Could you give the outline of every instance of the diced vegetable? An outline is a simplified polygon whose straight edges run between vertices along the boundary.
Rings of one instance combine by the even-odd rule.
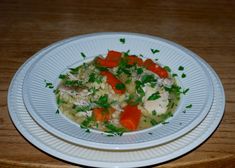
[[[128,61],[128,64],[131,65],[138,64],[136,65],[142,66],[143,64],[143,60],[140,58],[136,56],[132,55],[131,55],[127,57]]]
[[[147,67],[151,66],[156,64],[150,59],[146,59],[143,64],[144,67],[149,68]]]
[[[103,71],[102,70],[101,75],[106,76],[107,80],[107,83],[111,86],[115,93],[120,94],[124,94],[126,89],[125,88],[125,87],[121,89],[120,89],[116,87],[118,84],[122,84],[123,83],[110,72],[108,71]]]
[[[117,51],[110,50],[107,55],[106,59],[108,60],[117,61],[119,64],[120,59],[121,61],[122,53],[121,52],[117,52]]]
[[[168,76],[168,72],[163,68],[156,64],[157,65],[152,65],[147,68],[149,70],[153,72],[159,76],[159,77],[163,78],[167,78]]]
[[[114,51],[110,50],[112,51],[109,51],[106,58],[105,59],[100,57],[97,58],[96,61],[97,64],[104,67],[111,68],[118,66],[121,59],[122,53],[120,52]]]
[[[94,108],[93,111],[93,115],[96,121],[107,121],[111,118],[111,114],[115,111],[113,108],[104,109],[106,108]]]
[[[124,111],[121,114],[120,118],[120,122],[122,125],[123,126],[129,130],[133,130],[132,131],[137,129],[139,122],[140,122],[141,112],[138,108],[136,104],[135,106],[128,105],[124,107]]]
[[[143,64],[147,69],[158,75],[158,76],[162,78],[166,78],[168,77],[168,73],[166,69],[163,68],[159,65],[155,63],[150,59],[146,59]]]
[[[102,57],[98,57],[97,59],[96,57],[96,63],[100,66],[107,67],[108,68],[112,68],[118,66],[119,62],[111,60],[100,58]]]

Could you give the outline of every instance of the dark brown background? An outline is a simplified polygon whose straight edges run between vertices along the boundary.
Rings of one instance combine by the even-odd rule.
[[[14,166],[31,167],[69,167],[71,165],[50,156],[37,149],[24,139],[17,131],[9,118],[7,106],[7,92],[10,81],[16,71],[29,57],[42,48],[52,43],[72,36],[96,32],[113,31],[136,32],[159,36],[178,43],[194,51],[204,59],[216,70],[222,81],[225,89],[226,97],[226,105],[225,114],[220,126],[214,134],[202,145],[195,150],[186,155],[175,160],[161,165],[158,167],[220,167],[234,167],[235,161],[235,84],[235,1],[217,1],[199,0],[189,1],[185,0],[179,1],[162,1],[146,0],[140,1],[136,0],[104,1],[93,0],[85,1],[78,1],[72,0],[62,1],[14,1],[0,0],[0,111],[0,167],[10,167]]]

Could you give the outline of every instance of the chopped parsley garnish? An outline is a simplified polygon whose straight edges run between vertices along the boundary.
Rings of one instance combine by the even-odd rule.
[[[78,72],[80,68],[79,66],[75,68],[68,68],[70,69],[70,73],[73,74],[78,74]]]
[[[175,77],[179,75],[174,73],[173,72],[172,77]]]
[[[184,67],[183,66],[179,66],[178,69],[179,71],[183,71],[184,69]]]
[[[109,69],[106,67],[100,66],[96,64],[96,68],[101,71],[107,71]]]
[[[88,129],[90,127],[93,120],[93,118],[91,117],[87,117],[80,125],[81,128],[84,129]],[[86,132],[87,132],[87,131],[86,130]]]
[[[145,74],[147,75],[143,75],[141,79],[141,81],[143,84],[147,83],[156,82],[157,80],[152,73],[151,75]]]
[[[124,55],[125,57],[129,55],[130,51],[131,50],[126,50],[128,51],[124,52]]]
[[[67,78],[68,76],[69,75],[61,74],[58,76],[60,77],[58,78],[63,80]]]
[[[127,75],[127,76],[131,76],[131,74],[130,69],[131,65],[128,65],[128,59],[126,58],[122,58],[119,64],[118,69],[116,73],[118,74],[116,75],[119,75],[123,73]]]
[[[86,131],[84,132],[90,133],[90,129],[86,129]]]
[[[57,109],[56,112],[56,114],[59,114],[59,109]]]
[[[138,80],[135,81],[136,87],[144,86],[142,82]]]
[[[88,82],[94,83],[95,82],[99,84],[102,82],[103,77],[100,75],[93,73],[92,72],[89,76]]]
[[[154,54],[160,52],[160,50],[156,49],[151,49],[151,52]]]
[[[82,105],[84,106],[78,105],[74,105],[73,108],[74,108],[76,112],[83,112],[90,111],[92,109],[91,106],[87,105],[88,106]]]
[[[144,96],[145,94],[144,89],[143,91],[142,87],[137,87],[136,89],[137,93],[141,96]]]
[[[181,93],[181,87],[178,86],[174,84],[169,88],[168,87],[164,87],[166,91],[170,92],[168,93],[173,93],[177,95],[178,97]]]
[[[157,61],[160,59],[156,58],[153,60]]]
[[[59,97],[61,96],[57,96],[56,99],[57,104],[60,108],[61,104],[63,104],[67,102],[65,101],[61,98]]]
[[[61,96],[57,96],[56,98],[56,102],[59,108],[63,103],[68,103],[59,97]],[[59,109],[57,109],[56,112],[57,115],[59,113]]]
[[[45,79],[44,81],[45,83],[45,87],[52,89],[54,88],[53,84],[49,82],[48,83]]]
[[[125,38],[120,38],[119,41],[123,44],[125,44]]]
[[[86,57],[86,55],[82,52],[80,53],[84,60]]]
[[[91,92],[92,96],[93,95],[100,89],[96,89],[95,87],[93,87],[87,90],[90,92]]]
[[[141,54],[139,54],[140,57],[145,57]]]
[[[172,112],[168,112],[160,115],[160,120],[163,121],[164,121],[168,118],[173,116]]]
[[[117,71],[117,75],[120,75],[122,73],[126,74],[127,76],[131,76],[131,74],[130,70],[129,70],[125,68],[119,68]]]
[[[136,87],[135,87],[137,92],[140,96],[144,96],[145,94],[145,93],[142,87],[141,88],[142,84],[141,82],[137,80],[136,82],[135,80]]]
[[[57,94],[61,91],[58,89],[59,88],[53,90],[54,95],[55,94]]]
[[[169,72],[171,72],[171,70],[169,66],[164,66],[164,69],[168,71]]]
[[[158,84],[156,83],[150,83],[150,86],[153,88]]]
[[[192,104],[190,104],[186,106],[187,109],[192,108]]]
[[[129,104],[133,105],[136,105],[140,103],[141,101],[142,103],[142,97],[136,97],[138,98],[134,99],[134,101]]]
[[[96,76],[96,74],[95,73],[91,73],[89,76],[88,82],[93,82],[91,83],[95,82]]]
[[[128,79],[124,82],[127,84],[131,83],[132,80],[130,79]]]
[[[83,82],[78,80],[65,80],[64,83],[65,86],[72,87],[79,87],[83,86]]]
[[[138,96],[131,94],[127,97],[129,98],[125,101],[129,104],[132,105],[136,105],[140,103],[141,101],[142,103],[142,96]]]
[[[163,125],[170,123],[168,122],[162,122]]]
[[[103,108],[109,108],[110,107],[110,103],[108,101],[108,95],[106,94],[103,96],[99,97],[98,101],[94,101],[94,103],[95,103],[99,106]]]
[[[154,93],[150,96],[149,96],[147,100],[155,100],[160,98],[161,97],[159,92],[155,92],[157,93]]]
[[[147,134],[151,135],[154,133],[150,132]]]
[[[153,114],[155,116],[157,113],[154,109],[152,112],[152,116]]]
[[[124,90],[125,89],[125,85],[122,83],[117,83],[115,87],[117,90]]]
[[[88,64],[84,62],[82,65],[83,68],[86,69],[87,69],[89,65]]]
[[[112,124],[107,122],[103,123],[106,125],[104,126],[108,129],[104,132],[109,133],[108,136],[118,136],[116,135],[121,136],[122,136],[125,131],[125,129],[123,128],[119,128]]]
[[[188,88],[182,91],[184,92],[181,92],[185,95],[190,89]]]
[[[99,75],[95,76],[97,77],[95,80],[95,82],[99,84],[102,83],[103,76]]]
[[[184,73],[180,76],[183,78],[187,77],[186,76],[186,74]]]
[[[153,126],[157,125],[158,123],[155,119],[151,119],[150,122],[152,125]]]
[[[143,73],[143,68],[137,68],[137,74],[139,75]]]

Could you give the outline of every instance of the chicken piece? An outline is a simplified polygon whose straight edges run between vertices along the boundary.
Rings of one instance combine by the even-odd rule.
[[[156,111],[157,115],[160,115],[166,112],[167,110],[167,106],[169,102],[168,97],[169,97],[169,93],[163,90],[164,89],[160,90],[157,88],[152,88],[151,86],[147,85],[143,88],[145,91],[145,97],[144,95],[143,100],[144,108],[150,113],[152,113],[152,111]],[[155,100],[148,100],[149,97],[153,94],[157,92],[158,91],[161,97]]]

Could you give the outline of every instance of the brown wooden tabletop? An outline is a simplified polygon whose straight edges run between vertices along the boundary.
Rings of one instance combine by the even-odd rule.
[[[33,1],[15,1],[1,0],[0,3],[0,167],[70,167],[75,165],[64,162],[46,154],[32,145],[19,134],[9,117],[7,105],[7,95],[10,82],[17,69],[30,57],[39,50],[56,41],[73,36],[90,33],[99,32],[134,32],[148,34],[157,36],[171,40],[184,46],[195,52],[208,62],[215,70],[220,77],[224,86],[226,97],[226,103],[225,114],[220,125],[213,135],[204,143],[196,149],[185,155],[169,162],[159,165],[159,167],[231,167],[235,166],[235,54],[235,1],[229,0],[214,1],[202,0],[186,1],[188,0],[164,1],[156,1],[152,0],[146,1],[135,0],[105,1],[92,0],[84,1],[69,0],[63,1],[43,1],[39,0]]]

